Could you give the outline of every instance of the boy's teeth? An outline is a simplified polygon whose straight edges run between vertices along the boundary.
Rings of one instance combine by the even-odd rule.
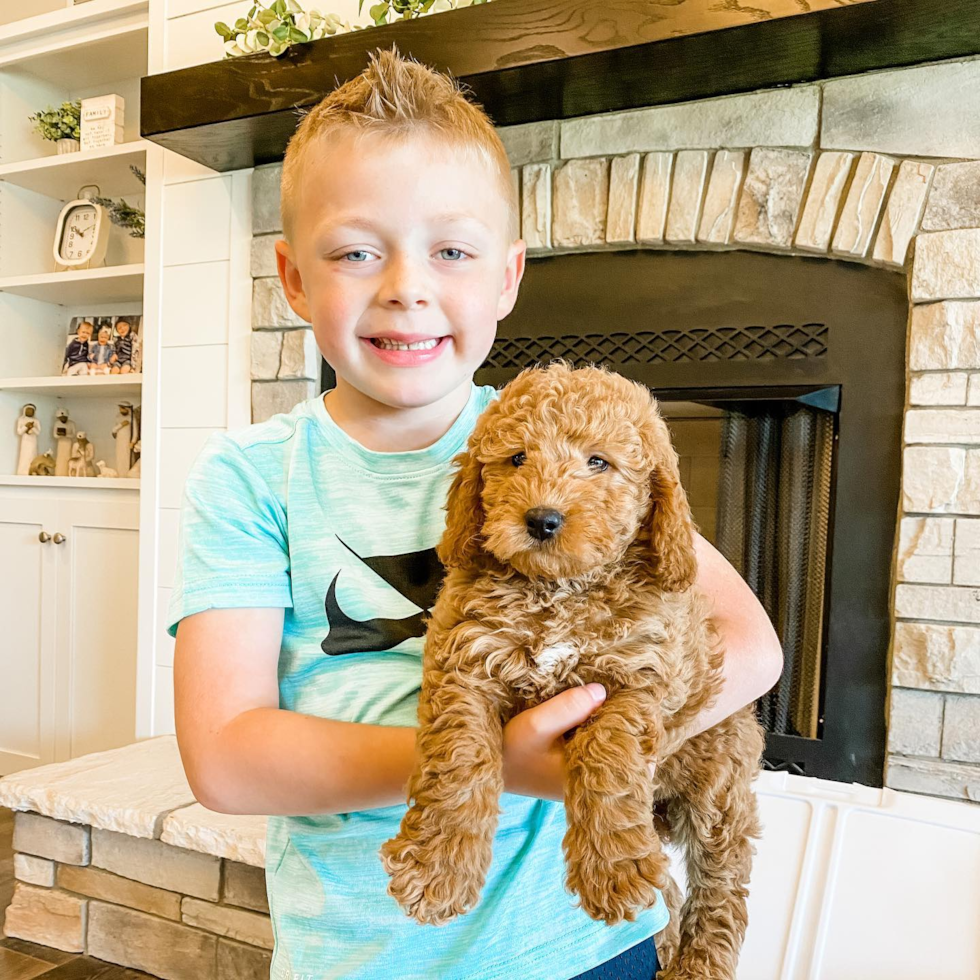
[[[439,343],[439,339],[433,339],[406,344],[400,344],[385,338],[372,338],[372,342],[377,346],[387,349],[394,350],[427,350],[432,349]]]

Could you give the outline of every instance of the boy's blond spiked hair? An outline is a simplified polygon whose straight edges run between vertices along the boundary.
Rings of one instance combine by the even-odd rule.
[[[451,77],[400,55],[394,45],[391,50],[378,50],[369,56],[369,64],[362,73],[335,89],[311,109],[305,112],[285,151],[281,175],[280,203],[283,237],[292,244],[293,219],[296,212],[307,151],[310,146],[340,128],[392,137],[404,137],[427,134],[454,147],[472,150],[497,174],[499,188],[508,209],[510,239],[519,238],[518,200],[506,151],[490,119],[479,105],[467,99],[462,86]]]

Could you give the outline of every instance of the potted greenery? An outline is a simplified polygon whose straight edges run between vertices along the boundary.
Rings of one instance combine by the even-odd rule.
[[[62,102],[60,108],[54,109],[50,107],[27,118],[34,123],[34,129],[43,139],[56,142],[58,155],[80,150],[80,124],[81,100]]]

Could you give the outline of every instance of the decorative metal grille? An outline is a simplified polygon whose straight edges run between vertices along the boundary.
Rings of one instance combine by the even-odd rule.
[[[762,767],[764,770],[777,772],[784,771],[797,775],[806,776],[805,765],[798,763],[766,758],[762,760]]]
[[[498,337],[484,366],[488,368],[519,369],[535,363],[561,357],[573,363],[584,361],[611,364],[626,364],[693,361],[697,362],[810,358],[826,356],[829,329],[825,323],[805,323],[800,325],[748,326],[615,333],[514,338]]]

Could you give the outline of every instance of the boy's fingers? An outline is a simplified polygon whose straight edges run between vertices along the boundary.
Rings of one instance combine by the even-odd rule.
[[[587,719],[605,698],[606,692],[602,685],[594,683],[571,688],[542,703],[528,712],[528,719],[534,733],[543,739],[552,740]]]

